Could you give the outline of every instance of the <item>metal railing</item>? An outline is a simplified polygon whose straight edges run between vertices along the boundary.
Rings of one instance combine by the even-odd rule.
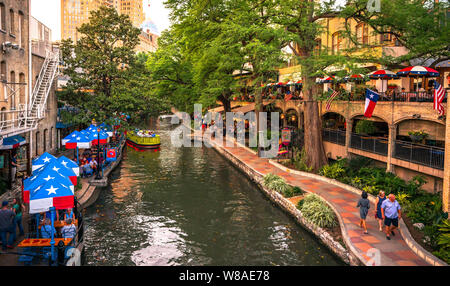
[[[12,110],[0,111],[0,136],[8,134],[13,135],[12,132],[16,131],[16,133],[24,132],[24,130],[23,129],[27,127],[26,124],[26,110],[22,108],[17,110]]]
[[[388,152],[388,138],[381,137],[377,137],[355,134],[357,133],[353,133],[352,132],[351,137],[350,147],[356,149],[365,151],[381,155],[387,156]]]
[[[329,142],[337,144],[344,146],[346,145],[346,131],[339,130],[335,129],[323,129],[323,140]]]
[[[410,162],[438,169],[444,169],[444,159],[445,149],[443,148],[418,144],[404,141],[396,140],[395,144],[393,157],[399,159]]]
[[[432,91],[426,92],[400,92],[388,91],[386,92],[378,92],[380,95],[378,101],[384,101],[405,102],[433,102],[434,95]],[[364,101],[366,96],[362,93],[357,94],[353,93],[350,96],[350,101]],[[443,102],[447,102],[447,94],[444,98]]]

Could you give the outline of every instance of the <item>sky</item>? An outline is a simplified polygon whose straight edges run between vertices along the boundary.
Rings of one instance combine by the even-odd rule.
[[[33,17],[34,17],[52,30],[52,41],[60,40],[61,34],[61,29],[60,25],[61,19],[61,6],[60,4],[61,0],[31,0],[31,13]],[[164,8],[163,4],[164,0],[143,0],[144,7],[144,11],[147,17],[150,17],[156,25],[160,32],[165,29],[169,28],[170,24],[169,19],[169,9]]]

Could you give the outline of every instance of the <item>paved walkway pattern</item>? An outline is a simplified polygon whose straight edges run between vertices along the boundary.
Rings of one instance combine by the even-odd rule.
[[[355,207],[360,197],[356,194],[331,184],[295,174],[286,172],[276,167],[269,163],[268,159],[260,158],[247,150],[247,149],[236,146],[237,147],[223,147],[241,161],[260,173],[265,174],[272,173],[283,177],[289,184],[297,186],[305,190],[318,194],[331,203],[338,212],[342,219],[344,224],[342,231],[346,232],[353,246],[366,261],[371,259],[368,255],[368,250],[374,248],[380,250],[380,264],[383,266],[425,266],[429,264],[413,252],[406,244],[398,230],[395,231],[395,236],[391,236],[391,240],[387,240],[384,233],[379,231],[378,223],[374,217],[376,208],[372,203],[366,221],[369,234],[363,234],[363,230],[359,225],[360,220],[359,213],[359,209]]]

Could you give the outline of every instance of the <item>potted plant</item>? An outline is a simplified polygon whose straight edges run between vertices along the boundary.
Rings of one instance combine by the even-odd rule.
[[[373,122],[374,121],[366,120],[359,120],[356,125],[355,128],[356,133],[359,134],[364,135],[368,135],[373,134],[376,130],[376,128]]]
[[[418,131],[409,131],[408,133],[410,137],[413,142],[417,143],[419,142],[424,143],[424,141],[428,136],[428,134],[422,130]]]

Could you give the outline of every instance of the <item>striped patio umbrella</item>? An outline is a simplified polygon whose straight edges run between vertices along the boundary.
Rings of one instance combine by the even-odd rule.
[[[13,149],[25,144],[26,142],[26,141],[22,136],[18,135],[13,135],[15,136],[12,136],[4,138],[0,138],[0,150],[2,150]]]
[[[344,83],[345,82],[350,81],[360,81],[364,79],[364,75],[362,74],[354,74],[347,76],[343,78]]]
[[[369,73],[368,75],[370,79],[389,79],[398,78],[398,75],[395,73],[391,71],[383,69]]]
[[[431,68],[422,66],[411,66],[398,71],[397,74],[398,76],[402,76],[421,77],[437,77],[439,76],[439,72]]]
[[[329,77],[322,78],[320,81],[320,83],[331,83],[335,81],[336,80],[335,76],[327,76]]]

